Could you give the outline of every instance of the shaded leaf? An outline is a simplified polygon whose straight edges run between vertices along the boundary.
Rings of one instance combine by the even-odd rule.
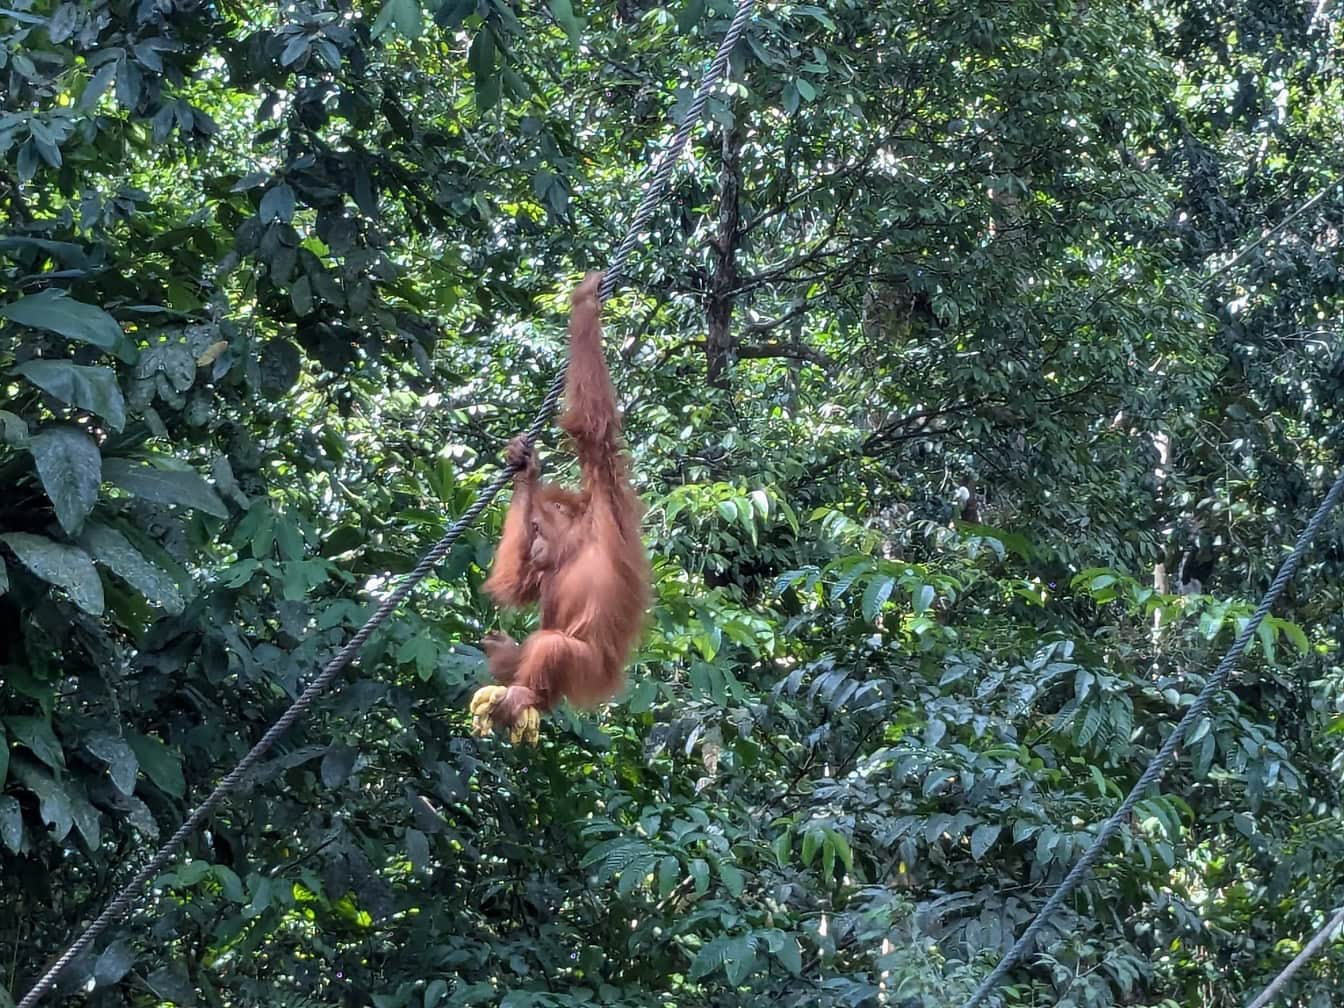
[[[89,736],[83,742],[92,754],[108,764],[110,776],[118,791],[125,795],[133,793],[139,766],[138,760],[130,746],[123,737],[104,733],[100,733]]]
[[[20,851],[23,835],[22,811],[18,801],[14,797],[7,795],[0,795],[0,841],[10,850],[16,853]]]
[[[183,595],[176,581],[169,574],[150,562],[119,531],[97,523],[91,523],[84,530],[78,541],[94,558],[135,589],[150,603],[161,607],[170,614],[180,613],[184,607]]]
[[[152,783],[162,791],[174,798],[182,798],[185,794],[186,787],[181,765],[181,757],[155,738],[137,733],[128,733],[126,739],[137,759],[141,768]]]
[[[84,551],[75,547],[56,543],[43,537],[27,533],[11,533],[0,537],[2,541],[12,549],[20,561],[39,578],[65,590],[73,602],[90,615],[101,616],[104,606],[103,588],[92,561]]]
[[[96,984],[100,986],[110,986],[119,982],[129,971],[136,961],[136,954],[127,939],[118,939],[110,944],[99,956],[95,963],[93,973]]]
[[[44,490],[51,501],[61,527],[70,535],[77,534],[97,502],[99,487],[102,480],[102,458],[97,444],[87,433],[72,426],[60,426],[42,430],[32,437],[29,446]]]
[[[127,345],[120,325],[102,308],[76,301],[62,291],[48,289],[0,307],[0,317],[27,326],[53,332],[68,339],[89,344],[114,352],[128,362],[135,360],[134,350]]]
[[[228,518],[228,509],[208,482],[193,471],[177,469],[166,469],[144,464],[135,464],[126,459],[112,458],[104,460],[103,469],[106,480],[133,495],[157,503],[175,505],[202,511],[219,518]]]
[[[54,770],[62,770],[65,766],[63,750],[50,725],[45,718],[22,716],[13,716],[5,718],[5,724],[12,739],[25,746],[46,765]]]
[[[46,392],[67,404],[93,413],[103,418],[111,430],[121,431],[125,423],[125,402],[114,372],[109,367],[77,365],[65,360],[30,360],[16,367],[15,371]]]

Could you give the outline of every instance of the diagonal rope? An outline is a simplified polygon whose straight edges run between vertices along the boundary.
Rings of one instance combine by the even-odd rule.
[[[368,639],[407,598],[416,587],[444,559],[462,535],[510,479],[515,469],[505,466],[487,483],[470,506],[430,549],[340,651],[329,662],[240,761],[193,811],[151,859],[122,887],[77,939],[62,953],[18,1003],[16,1008],[32,1008],[54,983],[59,974],[97,939],[112,923],[133,909],[143,896],[146,884],[167,866],[188,838],[203,825],[223,799],[232,793],[274,745],[326,693],[338,673],[351,663]],[[672,174],[709,97],[727,67],[729,59],[750,18],[754,0],[739,0],[737,11],[682,120],[661,153],[624,238],[612,256],[601,287],[600,298],[605,301],[614,293],[630,256],[662,198]],[[563,393],[566,367],[562,365],[526,435],[530,444],[551,419]]]
[[[1247,1008],[1265,1008],[1269,1005],[1300,967],[1316,955],[1333,935],[1337,935],[1344,926],[1344,909],[1340,909],[1312,938],[1297,956],[1289,963]]]
[[[1106,846],[1150,786],[1158,781],[1168,768],[1177,747],[1217,693],[1260,625],[1290,580],[1327,517],[1344,495],[1344,470],[1341,471],[1326,496],[1300,535],[1259,604],[1208,681],[1159,749],[1144,772],[1114,813],[1103,823],[1094,840],[1007,953],[961,1008],[975,1008],[997,989],[1013,966],[1023,957],[1040,933],[1102,855]]]

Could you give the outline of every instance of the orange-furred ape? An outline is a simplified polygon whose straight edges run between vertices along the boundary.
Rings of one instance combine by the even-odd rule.
[[[580,706],[592,706],[615,695],[622,686],[625,665],[642,630],[650,599],[650,570],[640,535],[641,502],[630,486],[615,395],[603,355],[598,296],[601,274],[589,274],[571,296],[570,352],[561,425],[574,444],[583,477],[580,493],[539,481],[537,464],[524,437],[515,438],[507,448],[507,461],[520,466],[492,572],[483,587],[501,606],[518,607],[540,601],[541,627],[520,645],[503,632],[490,633],[483,642],[490,672],[498,685],[480,688],[471,701],[474,732],[487,735],[496,723],[511,727],[514,741],[536,741],[539,715],[566,699]]]

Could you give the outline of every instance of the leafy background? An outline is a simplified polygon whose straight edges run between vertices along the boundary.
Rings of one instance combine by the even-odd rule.
[[[1079,856],[1199,688],[1336,471],[1341,391],[1341,19],[1337,3],[839,2],[825,6],[763,1],[608,315],[609,353],[627,416],[657,583],[653,625],[624,695],[596,717],[559,712],[534,752],[468,738],[465,701],[483,673],[475,642],[494,625],[525,633],[531,616],[494,613],[479,591],[502,514],[493,507],[340,684],[156,882],[144,906],[63,975],[60,996],[95,1005],[951,1005],[967,996]],[[732,3],[343,0],[250,6],[226,0],[17,0],[0,12],[0,892],[0,1004],[18,996],[219,776],[232,766],[492,474],[500,443],[526,425],[561,356],[565,291],[619,241],[643,175],[725,30]],[[1181,758],[1001,995],[1010,1005],[1240,1005],[1281,968],[1341,902],[1341,526],[1335,521]],[[1293,981],[1289,1004],[1325,1006],[1344,982],[1337,941]]]

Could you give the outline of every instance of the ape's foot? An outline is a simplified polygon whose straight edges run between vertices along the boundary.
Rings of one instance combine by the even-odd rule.
[[[479,737],[489,736],[493,731],[495,726],[492,716],[497,705],[508,694],[508,687],[494,685],[481,687],[473,696],[470,704],[473,734]],[[539,739],[539,713],[535,707],[523,707],[517,711],[517,717],[510,726],[510,740],[515,744],[525,743],[535,745]]]

